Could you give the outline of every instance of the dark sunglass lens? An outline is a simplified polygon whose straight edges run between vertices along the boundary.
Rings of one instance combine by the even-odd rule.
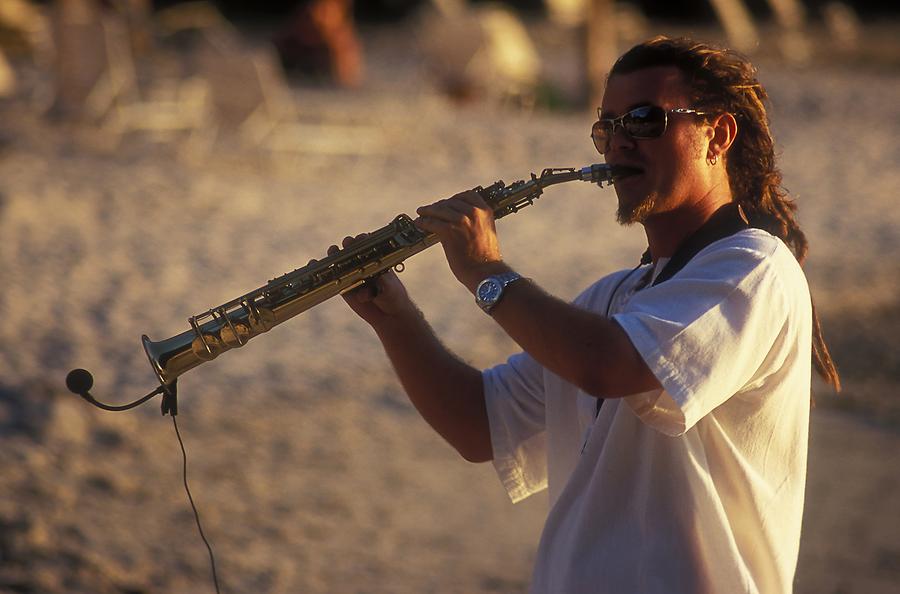
[[[634,138],[644,138],[644,139],[660,137],[664,133],[666,126],[666,113],[661,107],[653,106],[645,106],[633,110],[627,114],[624,118],[623,124],[628,134]]]
[[[591,135],[593,141],[596,149],[600,154],[604,154],[606,152],[610,134],[610,126],[609,122],[596,121],[592,126]]]

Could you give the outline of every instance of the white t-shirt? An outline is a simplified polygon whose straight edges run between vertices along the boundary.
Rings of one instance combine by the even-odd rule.
[[[551,594],[608,593],[791,592],[797,558],[805,487],[811,372],[811,304],[805,276],[790,250],[780,240],[761,230],[748,229],[707,246],[670,280],[642,289],[649,268],[617,272],[597,282],[576,299],[575,304],[603,315],[610,309],[664,389],[605,401],[595,420],[597,400],[545,369],[524,353],[511,357],[508,362],[483,373],[496,470],[514,502],[549,486],[550,508],[536,558],[531,592]]]

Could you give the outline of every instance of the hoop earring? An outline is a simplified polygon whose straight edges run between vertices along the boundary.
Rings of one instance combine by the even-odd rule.
[[[718,156],[715,154],[711,155],[713,156],[707,158],[707,162],[710,166],[714,166],[716,165],[718,160]]]

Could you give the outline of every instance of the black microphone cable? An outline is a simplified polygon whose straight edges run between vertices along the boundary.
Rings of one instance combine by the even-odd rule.
[[[179,431],[177,423],[176,416],[172,415],[173,424],[183,457],[183,484],[191,506],[192,508],[197,527],[202,540],[206,547],[209,555],[214,585],[216,593],[220,594],[220,590],[217,575],[215,560],[212,548],[207,538],[204,533],[200,520],[199,513],[192,496],[188,485],[187,474],[187,456],[184,444]]]
[[[93,377],[86,369],[76,369],[69,372],[66,378],[66,386],[72,392],[80,396],[91,404],[101,409],[115,412],[133,409],[157,395],[162,394],[161,410],[163,415],[170,414],[183,458],[182,477],[185,490],[194,515],[195,521],[200,535],[209,555],[214,586],[216,594],[220,594],[220,590],[213,550],[203,530],[198,511],[188,485],[187,472],[187,456],[184,444],[178,428],[176,417],[177,413],[177,388],[175,382],[168,385],[162,385],[146,395],[130,403],[123,405],[110,405],[97,401],[89,392],[93,385]]]

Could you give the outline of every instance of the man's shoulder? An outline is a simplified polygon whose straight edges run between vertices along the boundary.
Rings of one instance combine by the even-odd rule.
[[[747,228],[714,242],[702,250],[699,254],[722,252],[747,252],[748,256],[760,258],[772,257],[782,246],[786,247],[779,238],[762,229],[756,228]]]
[[[768,301],[773,307],[776,302],[784,304],[788,309],[808,308],[809,288],[805,274],[790,248],[779,238],[763,230],[750,228],[713,243],[695,256],[682,271],[684,281],[714,282],[736,289],[758,301]]]
[[[685,269],[716,268],[726,273],[741,275],[752,271],[763,272],[790,277],[804,277],[802,270],[793,253],[781,239],[761,229],[749,228],[717,241],[700,251],[687,265]]]

